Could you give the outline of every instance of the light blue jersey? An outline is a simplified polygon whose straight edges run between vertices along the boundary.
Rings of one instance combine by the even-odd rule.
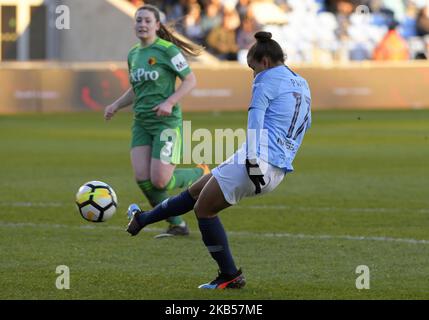
[[[292,71],[287,66],[282,65],[262,71],[254,78],[252,97],[249,109],[246,151],[248,159],[261,159],[286,171],[293,171],[292,163],[301,144],[305,133],[311,127],[311,95],[307,81]]]

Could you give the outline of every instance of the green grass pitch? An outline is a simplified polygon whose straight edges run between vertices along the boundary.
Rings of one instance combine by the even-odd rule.
[[[245,199],[240,204],[221,213],[221,218],[228,233],[231,248],[237,263],[244,270],[248,283],[244,290],[208,292],[197,289],[198,285],[213,278],[217,270],[201,240],[194,214],[185,216],[193,232],[188,238],[155,240],[152,236],[167,226],[162,221],[133,239],[123,230],[126,224],[125,211],[129,203],[138,201],[148,208],[133,180],[129,156],[131,113],[119,113],[113,121],[105,124],[101,113],[50,114],[0,116],[0,299],[429,299],[429,111],[337,111],[313,112],[313,124],[294,163],[295,169],[274,192],[260,198]],[[75,209],[74,196],[79,186],[88,180],[102,180],[113,186],[118,195],[120,205],[114,217],[108,222],[97,224],[84,221]],[[245,128],[246,113],[187,113],[184,120],[192,120],[192,128]],[[67,265],[70,269],[70,290],[58,290],[55,285],[57,265]],[[370,271],[370,290],[358,290],[355,285],[358,265],[367,265]]]

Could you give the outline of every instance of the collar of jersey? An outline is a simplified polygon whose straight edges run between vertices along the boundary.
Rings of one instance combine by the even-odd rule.
[[[151,47],[157,43],[159,39],[159,36],[157,36],[154,42],[148,46],[144,47],[142,45],[140,41],[139,43],[139,49],[147,49]]]
[[[285,67],[285,65],[278,65],[280,66],[276,66],[265,70],[257,74],[254,80],[256,81],[258,79],[259,81],[259,78],[263,77],[264,74],[272,70],[276,70],[274,69],[281,67]]]

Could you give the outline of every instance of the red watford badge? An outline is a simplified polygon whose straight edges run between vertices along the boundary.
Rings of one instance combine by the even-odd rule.
[[[155,57],[150,57],[148,61],[149,65],[153,65],[156,64],[156,60]]]

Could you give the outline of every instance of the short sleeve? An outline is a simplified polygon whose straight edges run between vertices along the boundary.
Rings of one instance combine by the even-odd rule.
[[[166,52],[169,66],[170,66],[173,71],[183,80],[187,75],[191,73],[191,70],[187,61],[183,54],[180,51],[176,46],[173,45],[168,48]]]

